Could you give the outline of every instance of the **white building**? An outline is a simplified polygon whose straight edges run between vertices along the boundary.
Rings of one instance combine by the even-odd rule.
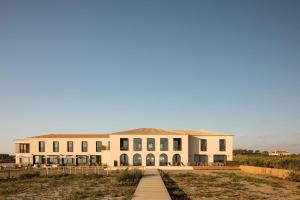
[[[119,166],[175,166],[183,165],[181,166],[200,164],[206,164],[214,162],[224,162],[232,160],[233,134],[204,131],[186,130],[167,130],[151,128],[141,128],[125,131],[117,132],[109,134],[49,134],[31,137],[15,141],[16,147],[16,163],[21,164],[44,164],[49,165],[53,164],[72,165],[96,165]]]

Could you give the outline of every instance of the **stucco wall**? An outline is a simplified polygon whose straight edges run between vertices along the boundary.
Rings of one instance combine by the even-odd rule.
[[[120,155],[124,153],[128,155],[129,161],[129,165],[133,165],[133,155],[137,153],[141,154],[142,160],[142,165],[146,167],[146,156],[150,153],[152,153],[155,157],[155,166],[159,166],[159,156],[163,153],[165,153],[168,157],[168,162],[172,163],[172,158],[174,154],[179,154],[181,157],[181,162],[182,162],[186,165],[188,161],[188,136],[186,135],[111,135],[111,161],[110,159],[111,166],[113,166],[114,160],[118,161],[118,165],[120,162]],[[141,138],[142,140],[142,151],[133,151],[133,138]],[[182,150],[180,151],[173,151],[173,138],[182,138]],[[127,151],[121,151],[120,148],[120,138],[129,138],[129,150]],[[160,138],[168,138],[168,145],[169,143],[168,151],[160,151]],[[155,140],[155,151],[147,151],[147,138],[154,138]]]
[[[233,152],[232,145],[232,136],[189,136],[189,162],[194,162],[194,154],[199,154],[208,155],[208,162],[213,162],[213,155],[217,154],[220,155],[226,155],[228,161],[232,161],[233,158],[232,153]],[[225,139],[226,143],[226,151],[219,151],[219,140],[221,139]],[[207,151],[201,151],[200,146],[200,140],[202,139],[206,139],[207,141]]]
[[[243,171],[248,173],[264,175],[268,175],[281,178],[287,178],[285,177],[289,174],[290,170],[283,169],[267,168],[263,167],[247,166],[241,165],[240,168]]]

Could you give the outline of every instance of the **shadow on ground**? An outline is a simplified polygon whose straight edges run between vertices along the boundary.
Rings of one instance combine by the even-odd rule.
[[[171,196],[172,200],[190,200],[190,199],[185,192],[181,189],[179,187],[173,180],[173,179],[169,177],[168,173],[166,173],[160,170],[160,174],[168,191],[170,196]]]

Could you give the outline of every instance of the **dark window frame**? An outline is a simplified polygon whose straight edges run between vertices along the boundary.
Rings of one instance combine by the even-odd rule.
[[[86,141],[81,141],[81,152],[88,152],[88,142]],[[86,144],[86,146],[83,145]]]
[[[120,138],[120,150],[123,151],[128,151],[129,149],[129,138]],[[127,145],[125,147],[124,142],[127,141]]]
[[[53,152],[59,152],[59,141],[53,141]],[[56,145],[57,143],[57,147]]]
[[[155,138],[147,138],[147,151],[155,151]],[[151,144],[153,144],[153,148],[149,148],[150,143]]]
[[[200,150],[203,151],[207,151],[207,139],[201,139],[200,142]]]
[[[226,140],[224,139],[219,139],[219,151],[226,151]]]
[[[182,138],[173,138],[173,151],[182,151]],[[176,148],[175,141],[178,141],[178,145],[177,143],[178,146]]]
[[[101,152],[102,146],[102,141],[96,141],[96,152]]]
[[[39,141],[39,152],[45,152],[45,141]],[[43,145],[42,146],[42,144],[43,144]]]
[[[142,138],[133,138],[133,150],[136,151],[142,151]],[[141,145],[137,145],[141,147],[137,148],[136,147],[135,143],[136,145],[136,141],[140,141],[138,143]]]
[[[168,151],[169,147],[169,143],[168,140],[169,142],[168,138],[160,138],[160,151]],[[164,148],[162,148],[162,143],[163,145],[162,141],[165,140],[166,142],[166,147]]]
[[[73,152],[74,150],[74,145],[73,141],[67,141],[67,152]]]

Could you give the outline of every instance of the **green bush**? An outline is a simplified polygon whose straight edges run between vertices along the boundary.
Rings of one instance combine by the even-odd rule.
[[[300,156],[278,156],[258,155],[236,155],[232,158],[240,164],[245,165],[255,166],[262,167],[274,168],[285,169],[300,170]]]
[[[290,172],[289,172],[288,176],[285,178],[291,181],[298,182],[300,182],[300,171],[294,170]]]
[[[38,171],[34,171],[36,172],[28,172],[20,175],[20,178],[28,178],[39,177],[40,176],[40,172]]]
[[[119,183],[123,185],[136,185],[138,183],[142,176],[142,174],[141,170],[139,170],[133,169],[135,170],[130,170],[126,169],[126,170],[121,171],[116,178]]]

